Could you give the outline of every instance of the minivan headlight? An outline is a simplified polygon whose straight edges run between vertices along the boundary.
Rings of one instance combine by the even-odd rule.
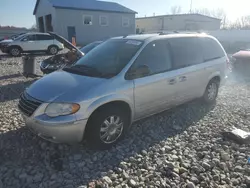
[[[46,107],[45,112],[45,114],[49,116],[50,117],[54,117],[66,115],[73,114],[77,112],[80,108],[80,105],[75,103],[51,103]]]

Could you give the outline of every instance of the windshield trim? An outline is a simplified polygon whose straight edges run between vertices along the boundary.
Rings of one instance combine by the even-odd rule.
[[[12,41],[18,41],[23,39],[27,34],[23,34],[19,36]]]

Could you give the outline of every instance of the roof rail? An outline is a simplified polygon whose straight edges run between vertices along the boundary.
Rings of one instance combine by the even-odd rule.
[[[152,34],[154,33],[160,35],[176,34],[179,34],[177,33],[182,34],[191,34],[200,33],[198,34],[207,33],[203,31],[184,31],[186,30],[181,31],[175,30],[170,31],[164,30],[166,31],[161,31],[147,32],[144,34]]]

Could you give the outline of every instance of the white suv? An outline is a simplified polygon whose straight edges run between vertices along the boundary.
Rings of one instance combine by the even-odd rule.
[[[20,36],[13,41],[14,42],[9,43],[3,51],[12,55],[13,56],[18,56],[22,53],[24,52],[28,53],[37,52],[46,52],[49,54],[54,55],[64,48],[64,45],[55,39],[54,37],[47,33],[27,33],[25,34]]]

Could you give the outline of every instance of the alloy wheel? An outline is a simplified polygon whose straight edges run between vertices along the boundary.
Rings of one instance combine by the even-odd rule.
[[[56,54],[57,52],[57,51],[56,47],[51,47],[50,50],[51,55],[52,54]]]
[[[119,116],[111,116],[107,118],[106,118],[102,124],[100,130],[100,138],[102,141],[103,142],[107,144],[110,144],[116,141],[121,135],[123,130],[123,126],[124,124],[122,120]]]
[[[217,85],[217,84],[213,82],[214,83],[212,83],[208,86],[208,90],[207,95],[208,95],[208,99],[212,101],[213,100],[215,99],[217,94],[217,88],[218,90]]]
[[[14,56],[18,56],[20,53],[19,49],[15,48],[14,47],[11,51],[11,54]]]

